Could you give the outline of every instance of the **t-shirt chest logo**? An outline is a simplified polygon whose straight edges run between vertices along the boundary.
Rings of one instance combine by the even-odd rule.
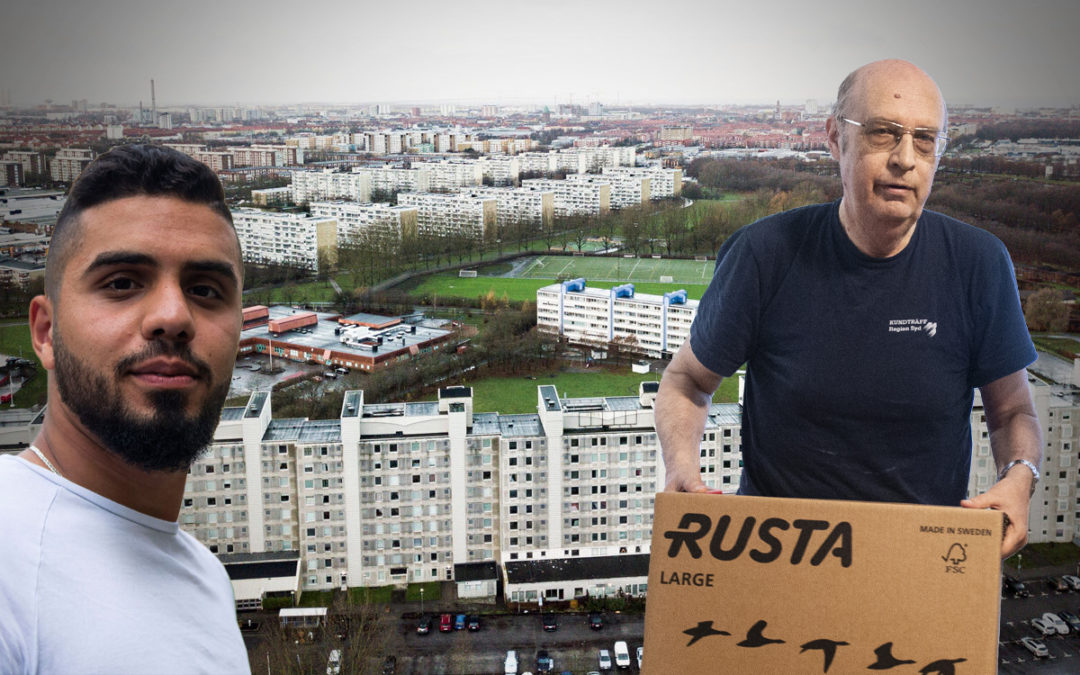
[[[922,334],[928,337],[932,338],[937,335],[938,322],[923,318],[921,319],[890,319],[888,322],[888,332],[900,334]]]

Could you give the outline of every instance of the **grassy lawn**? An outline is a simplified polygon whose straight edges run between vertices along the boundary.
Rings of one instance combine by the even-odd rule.
[[[618,372],[598,369],[587,372],[573,372],[537,373],[534,380],[522,376],[489,378],[463,383],[473,387],[474,412],[498,412],[502,414],[514,414],[537,413],[537,387],[541,385],[554,385],[561,396],[576,398],[615,396],[637,396],[640,381],[656,381],[660,376],[655,373],[640,374],[631,372],[628,366]],[[724,381],[713,398],[714,402],[736,402],[738,395],[738,378],[729,378]]]
[[[486,295],[490,290],[498,300],[505,294],[508,301],[519,302],[526,301],[535,302],[537,289],[556,283],[549,279],[497,278],[461,278],[454,274],[430,275],[403,285],[399,287],[416,296],[428,294],[440,298],[475,298]],[[690,299],[700,299],[708,284],[686,284],[647,282],[634,282],[636,292],[661,295],[666,292],[684,289]],[[619,284],[615,282],[596,282],[589,281],[588,286],[596,288],[610,288]]]
[[[1038,348],[1057,355],[1070,360],[1080,354],[1080,340],[1057,338],[1053,338],[1042,336],[1033,336],[1033,341]]]
[[[1038,567],[1076,564],[1080,559],[1080,548],[1071,543],[1037,543],[1026,545],[1019,553],[1007,559],[1004,564],[1008,568],[1015,573],[1022,558],[1022,571]]]
[[[16,392],[14,399],[14,407],[29,408],[36,404],[44,404],[46,400],[47,388],[47,377],[33,349],[28,328],[25,323],[0,326],[0,353],[12,356],[29,359],[39,364],[35,375]]]

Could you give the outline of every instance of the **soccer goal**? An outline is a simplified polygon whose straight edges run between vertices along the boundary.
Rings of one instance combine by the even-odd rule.
[[[661,275],[659,279],[660,283],[673,283],[673,276],[669,275]]]
[[[461,269],[459,272],[459,278],[477,278],[477,270],[472,270]]]

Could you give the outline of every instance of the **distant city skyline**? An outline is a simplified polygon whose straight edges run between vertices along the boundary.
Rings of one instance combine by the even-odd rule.
[[[776,0],[765,5],[694,0],[654,3],[608,0],[554,0],[524,4],[476,0],[442,3],[429,0],[371,5],[333,0],[304,2],[191,0],[182,4],[125,0],[70,4],[51,0],[12,0],[1,33],[10,58],[0,80],[15,105],[66,104],[73,100],[150,106],[150,79],[157,81],[157,107],[310,103],[337,104],[562,104],[647,105],[800,104],[812,98],[824,107],[833,101],[837,85],[849,71],[871,60],[893,57],[912,60],[936,78],[949,104],[1015,107],[1080,105],[1080,52],[1074,45],[1080,10],[1077,0],[954,2],[914,0],[898,5],[846,0],[821,4]]]

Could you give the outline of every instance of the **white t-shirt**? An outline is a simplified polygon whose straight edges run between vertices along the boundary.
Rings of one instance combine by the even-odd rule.
[[[0,672],[7,673],[121,674],[126,673],[250,673],[247,654],[236,620],[234,600],[227,574],[218,559],[174,522],[168,522],[131,510],[26,461],[9,455],[0,457]]]

